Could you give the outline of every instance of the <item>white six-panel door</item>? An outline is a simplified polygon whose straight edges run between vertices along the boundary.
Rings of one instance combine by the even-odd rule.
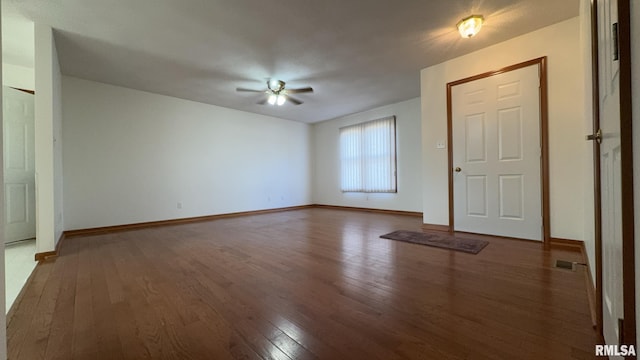
[[[34,121],[34,95],[3,86],[3,122],[4,150],[5,234],[5,242],[10,242],[32,238],[36,237],[35,208],[35,172]]]
[[[541,168],[539,70],[537,64],[527,67],[453,86],[451,90],[452,112],[454,219],[454,230],[535,240],[543,240],[542,224]]]

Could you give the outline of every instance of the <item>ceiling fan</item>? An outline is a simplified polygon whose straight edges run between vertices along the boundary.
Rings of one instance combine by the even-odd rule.
[[[256,103],[262,105],[266,103],[273,105],[282,106],[287,100],[295,105],[299,105],[304,102],[288,95],[291,94],[308,93],[313,92],[313,88],[309,87],[293,89],[285,89],[285,82],[281,80],[267,80],[267,90],[257,90],[237,87],[235,91],[242,92],[250,92],[265,93],[268,97]]]

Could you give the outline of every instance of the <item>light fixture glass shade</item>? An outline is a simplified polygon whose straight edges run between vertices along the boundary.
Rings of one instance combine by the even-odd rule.
[[[277,105],[279,106],[283,105],[286,101],[286,97],[283,95],[278,95],[277,98]]]
[[[276,103],[277,99],[278,96],[274,94],[270,94],[267,101],[270,105],[274,105]]]
[[[458,30],[463,38],[470,38],[476,35],[480,30],[482,26],[485,18],[481,15],[473,15],[468,17],[461,20],[457,25]]]
[[[270,82],[269,80],[268,87],[272,90],[277,92],[279,91],[283,88],[284,84],[284,82],[280,80],[271,80]]]

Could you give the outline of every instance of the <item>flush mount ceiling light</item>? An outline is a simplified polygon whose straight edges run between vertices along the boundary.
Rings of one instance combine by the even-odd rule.
[[[470,38],[476,35],[480,30],[482,26],[485,18],[481,15],[472,15],[465,18],[458,22],[457,27],[460,34],[463,38]]]

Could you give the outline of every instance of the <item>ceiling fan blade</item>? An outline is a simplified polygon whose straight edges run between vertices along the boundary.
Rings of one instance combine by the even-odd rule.
[[[259,90],[243,88],[238,87],[237,89],[236,87],[236,91],[241,92],[251,92],[262,93],[266,91],[264,90]]]
[[[307,87],[303,88],[291,89],[286,89],[286,92],[292,94],[302,93],[306,93],[313,92],[313,88],[311,87]]]
[[[288,101],[292,102],[295,105],[299,105],[303,103],[303,101],[301,101],[290,96],[285,95]]]
[[[260,105],[264,105],[267,101],[267,98],[261,100],[257,102],[256,103],[256,104]]]

